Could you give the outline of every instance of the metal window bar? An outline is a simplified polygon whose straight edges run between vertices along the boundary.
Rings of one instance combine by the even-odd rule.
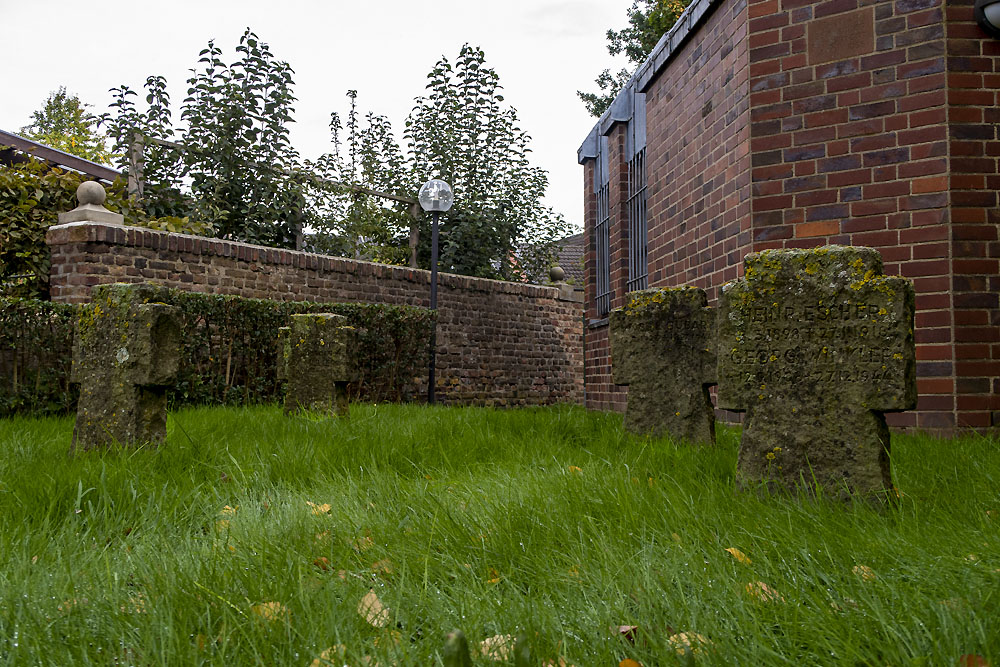
[[[628,263],[628,278],[625,291],[643,290],[648,287],[647,227],[646,164],[646,150],[641,148],[629,163],[627,208],[628,212],[628,242],[629,246]]]
[[[596,305],[598,317],[603,317],[610,312],[611,291],[610,280],[610,232],[609,183],[605,183],[597,191],[597,224],[595,229],[596,239]]]

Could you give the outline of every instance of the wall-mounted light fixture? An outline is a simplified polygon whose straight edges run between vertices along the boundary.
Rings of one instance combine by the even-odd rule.
[[[1000,39],[1000,0],[975,0],[974,13],[975,19],[979,26],[992,37]]]

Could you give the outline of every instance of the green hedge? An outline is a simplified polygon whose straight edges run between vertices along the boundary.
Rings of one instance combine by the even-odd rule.
[[[416,389],[416,380],[426,372],[428,342],[434,319],[434,312],[421,308],[375,304],[339,304],[304,302],[286,302],[204,294],[171,290],[171,303],[181,308],[184,316],[183,349],[178,381],[170,394],[171,404],[249,404],[280,400],[283,390],[276,379],[277,330],[295,313],[332,312],[344,315],[360,331],[358,357],[360,381],[351,387],[352,399],[376,402],[409,400]],[[34,300],[0,299],[0,414],[64,411],[75,408],[76,388],[68,384],[71,354],[72,330],[77,307]]]

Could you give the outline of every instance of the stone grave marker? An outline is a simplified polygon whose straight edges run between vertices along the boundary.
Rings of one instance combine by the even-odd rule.
[[[355,348],[355,330],[342,315],[328,313],[291,315],[290,327],[282,327],[279,332],[278,378],[286,381],[285,415],[303,410],[316,411],[333,415],[348,415],[347,384],[358,379],[354,357]]]
[[[713,310],[708,308],[705,290],[691,287],[651,289],[630,293],[627,305],[610,314],[610,334],[613,382],[629,386],[624,428],[636,434],[666,435],[679,441],[706,444],[714,443],[714,412],[709,394],[709,386],[715,383],[716,364],[715,319]]]
[[[907,278],[884,276],[880,253],[870,248],[831,246],[809,250],[768,250],[745,257],[744,278],[724,286],[719,301],[719,407],[746,412],[738,462],[737,481],[742,488],[764,486],[773,490],[821,487],[840,498],[883,496],[892,491],[889,464],[889,433],[883,413],[914,408],[916,401],[914,334],[914,290]]]
[[[111,446],[116,443],[127,446],[156,445],[166,439],[166,389],[174,383],[179,365],[181,344],[181,317],[179,308],[165,304],[170,291],[166,288],[150,284],[118,284],[95,285],[91,293],[91,302],[80,309],[74,337],[71,381],[80,384],[80,394],[72,446],[74,450],[87,450]]]

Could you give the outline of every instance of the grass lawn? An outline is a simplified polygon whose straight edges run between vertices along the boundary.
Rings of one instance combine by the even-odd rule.
[[[310,665],[326,650],[332,664],[439,665],[447,632],[460,627],[472,642],[477,664],[499,664],[480,654],[482,640],[525,633],[538,663],[613,666],[628,658],[646,665],[955,665],[970,653],[1000,664],[1000,441],[976,435],[952,440],[897,435],[893,440],[893,475],[903,497],[897,510],[733,493],[738,431],[723,428],[713,449],[696,449],[624,435],[619,416],[566,407],[504,411],[397,405],[356,405],[349,421],[283,417],[279,407],[187,409],[170,414],[168,442],[161,450],[68,455],[72,418],[0,419],[0,664],[106,665]],[[677,652],[684,632],[696,650]]]

